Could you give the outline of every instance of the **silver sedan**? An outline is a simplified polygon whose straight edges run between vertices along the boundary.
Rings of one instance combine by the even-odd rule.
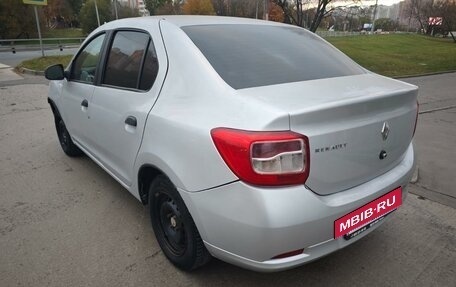
[[[46,69],[46,77],[51,80],[49,98],[61,147],[70,157],[86,154],[144,204],[149,204],[152,227],[165,256],[180,269],[189,270],[202,266],[213,256],[236,265],[259,271],[277,271],[297,266],[328,254],[355,242],[381,225],[404,201],[415,164],[412,141],[417,119],[417,87],[367,71],[321,38],[301,28],[271,22],[234,18],[194,16],[166,16],[125,19],[106,23],[91,33],[65,70],[60,64]]]

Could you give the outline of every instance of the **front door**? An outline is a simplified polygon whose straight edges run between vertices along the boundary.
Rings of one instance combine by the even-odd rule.
[[[90,137],[92,148],[95,152],[95,157],[123,183],[129,186],[134,178],[132,172],[137,153],[140,146],[147,117],[157,98],[165,75],[167,66],[165,53],[163,48],[155,49],[153,38],[150,34],[142,31],[120,30],[114,32],[111,46],[107,54],[107,59],[101,83],[95,89],[90,106],[91,112]],[[157,57],[157,52],[162,53],[161,57]],[[157,40],[161,40],[157,30]],[[162,60],[159,64],[158,58]]]
[[[64,107],[61,113],[66,126],[74,141],[84,147],[87,145],[87,129],[90,119],[90,111],[89,104],[92,98],[94,90],[95,77],[105,36],[105,34],[100,34],[91,39],[74,59],[71,66],[70,76],[68,80],[63,81],[62,107]]]

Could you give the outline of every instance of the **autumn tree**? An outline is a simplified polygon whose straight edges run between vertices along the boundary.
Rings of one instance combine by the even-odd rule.
[[[183,6],[183,10],[184,14],[199,15],[214,15],[215,13],[211,0],[187,0]]]
[[[269,5],[269,20],[277,22],[284,22],[285,19],[283,10],[276,4],[275,3],[271,3],[271,5]]]
[[[27,5],[22,3],[22,1],[14,0],[0,0],[0,38],[7,39],[24,38],[37,37],[36,32],[37,31],[36,26],[34,13],[32,5]],[[41,12],[40,8],[37,9]],[[40,17],[41,20],[44,17]]]

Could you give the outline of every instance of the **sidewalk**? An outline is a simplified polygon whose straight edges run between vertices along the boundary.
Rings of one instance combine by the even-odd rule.
[[[423,77],[407,78],[402,80],[419,86],[420,89],[419,94],[420,112],[414,141],[417,156],[419,172],[418,180],[414,185],[412,192],[434,201],[456,208],[456,151],[455,147],[456,139],[456,73],[443,74]]]
[[[24,78],[17,74],[16,74],[10,66],[0,63],[0,82],[7,81],[20,80]]]

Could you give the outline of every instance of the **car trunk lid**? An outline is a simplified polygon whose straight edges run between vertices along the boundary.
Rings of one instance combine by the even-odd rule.
[[[370,180],[388,171],[401,161],[413,137],[417,108],[417,87],[406,83],[373,74],[362,75],[307,81],[238,90],[239,93],[288,113],[290,118],[290,130],[306,135],[309,139],[310,149],[310,173],[305,185],[316,193],[326,195],[345,190]]]

